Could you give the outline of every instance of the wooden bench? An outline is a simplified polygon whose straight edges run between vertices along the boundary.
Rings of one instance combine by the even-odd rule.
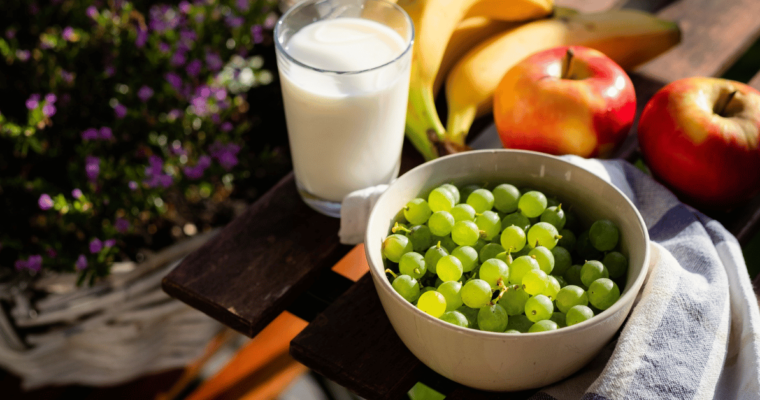
[[[330,379],[369,399],[394,399],[402,397],[416,382],[421,381],[446,394],[449,399],[524,398],[534,392],[495,395],[472,390],[447,380],[421,364],[406,348],[394,332],[380,304],[369,275],[355,281],[365,269],[362,246],[352,247],[339,244],[337,234],[340,222],[312,211],[298,197],[292,172],[199,250],[187,257],[162,283],[165,291],[247,336],[255,336],[285,310],[311,323],[291,343],[290,352],[295,359]],[[596,11],[612,7],[636,8],[654,12],[664,18],[679,21],[684,38],[680,45],[630,74],[637,91],[639,113],[650,97],[667,82],[694,75],[721,76],[760,35],[760,0],[713,1],[709,0],[632,0],[625,2],[613,0],[557,0],[559,4],[588,11]],[[709,214],[721,222],[745,245],[760,227],[760,200],[760,196],[730,212]],[[634,134],[617,153],[618,157],[634,160],[639,157]],[[423,161],[410,146],[405,146],[401,171],[405,171]],[[749,83],[760,90],[759,73]],[[345,256],[344,260],[334,272],[333,267]],[[480,120],[480,128],[491,121]]]

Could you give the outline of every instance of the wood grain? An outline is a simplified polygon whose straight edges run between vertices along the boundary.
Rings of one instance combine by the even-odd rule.
[[[748,83],[748,85],[758,90],[760,90],[760,71],[758,71],[758,72]]]
[[[625,0],[556,0],[555,3],[558,6],[566,7],[574,9],[584,13],[592,13],[620,7],[625,3]]]

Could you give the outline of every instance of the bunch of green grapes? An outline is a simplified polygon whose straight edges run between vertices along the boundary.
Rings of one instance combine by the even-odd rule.
[[[549,331],[583,322],[613,305],[620,297],[620,287],[625,287],[628,259],[620,251],[620,231],[614,223],[605,219],[596,221],[584,230],[576,214],[554,197],[533,189],[501,184],[492,189],[470,185],[459,188],[449,183],[433,189],[426,198],[416,198],[408,202],[382,245],[382,254],[386,264],[386,271],[396,292],[423,312],[452,324],[467,328],[514,334]],[[584,214],[593,214],[593,209]]]

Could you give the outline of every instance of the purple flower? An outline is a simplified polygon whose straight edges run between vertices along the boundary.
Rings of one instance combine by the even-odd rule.
[[[133,191],[138,189],[138,185],[137,182],[133,181],[131,181],[128,183],[128,187]]]
[[[191,30],[184,29],[180,31],[180,39],[190,47],[197,38],[197,35],[195,31]]]
[[[200,86],[196,92],[198,95],[204,99],[206,99],[210,97],[212,93],[212,89],[207,86],[203,85],[204,86]]]
[[[108,239],[104,241],[104,247],[109,248],[113,247],[115,245],[116,241],[115,239]]]
[[[208,69],[212,71],[217,71],[221,69],[223,65],[222,61],[218,53],[210,51],[206,51],[205,58],[206,64]]]
[[[31,255],[28,259],[26,266],[26,268],[27,268],[36,272],[40,272],[42,265],[42,256],[40,255]]]
[[[74,188],[71,193],[73,198],[78,199],[79,199],[83,196],[83,192],[78,188]]]
[[[269,14],[265,20],[264,25],[265,28],[271,30],[275,25],[277,21],[277,16],[274,14]]]
[[[57,256],[57,252],[52,248],[48,248],[47,247],[46,252],[49,258],[56,258]]]
[[[225,89],[217,89],[214,94],[214,97],[219,101],[226,99],[227,95],[227,93]]]
[[[187,1],[183,1],[179,3],[179,8],[182,13],[187,14],[191,11],[191,7],[189,3]]]
[[[218,113],[215,113],[211,115],[211,119],[214,124],[219,124],[221,120],[221,119]]]
[[[165,78],[175,90],[180,91],[182,88],[182,80],[180,76],[173,72],[170,72],[165,74]]]
[[[57,100],[57,96],[56,95],[52,93],[48,93],[45,97],[45,101],[52,104],[53,102],[54,104]]]
[[[211,164],[211,158],[206,155],[202,155],[199,159],[196,165],[192,167],[186,167],[183,169],[184,173],[189,179],[196,180],[202,178],[205,171]]]
[[[186,60],[185,53],[181,51],[178,50],[172,57],[170,62],[172,66],[180,66],[185,64]]]
[[[94,6],[89,6],[86,10],[86,15],[91,18],[94,19],[98,16],[98,11],[96,7]]]
[[[237,0],[236,3],[237,8],[241,11],[244,12],[248,11],[250,7],[250,5],[249,0]]]
[[[16,56],[20,61],[25,62],[30,58],[30,52],[27,50],[22,50],[18,49],[20,50],[16,50]]]
[[[12,28],[8,28],[5,32],[5,35],[7,39],[11,39],[15,38],[16,32],[16,30]]]
[[[51,197],[47,194],[42,194],[38,200],[38,204],[41,210],[48,210],[52,208],[54,204],[54,203]]]
[[[20,260],[16,260],[14,265],[16,270],[21,270],[27,268],[28,263],[26,262],[28,261],[24,260],[18,259]]]
[[[80,254],[75,264],[75,268],[80,271],[86,269],[88,264],[86,257],[82,254]]]
[[[146,179],[142,182],[153,188],[160,186],[166,188],[172,185],[172,177],[163,173],[163,160],[159,157],[154,155],[149,160],[150,166],[145,168]]]
[[[42,109],[43,114],[47,117],[52,117],[57,112],[56,107],[52,104],[45,104]]]
[[[113,139],[113,135],[112,130],[110,127],[101,127],[99,131],[99,135],[101,140],[109,140]]]
[[[69,26],[68,26],[62,31],[62,36],[65,40],[70,41],[74,41],[75,39],[75,33],[73,28]]]
[[[150,20],[149,25],[150,29],[158,32],[162,32],[175,29],[180,23],[180,17],[174,9],[167,5],[164,4],[160,5],[156,5],[152,6],[149,12]]]
[[[89,243],[89,247],[90,253],[94,254],[100,252],[103,247],[102,243],[99,239],[95,238]]]
[[[106,76],[106,77],[110,77],[114,75],[115,72],[115,68],[111,65],[109,65],[105,67],[104,72]]]
[[[126,219],[122,218],[117,218],[115,221],[114,225],[117,231],[121,233],[126,233],[129,228],[129,223]]]
[[[167,53],[171,50],[171,47],[166,43],[162,42],[160,43],[159,44],[159,49],[162,53],[166,54]]]
[[[145,102],[149,99],[154,95],[154,93],[153,89],[148,86],[143,85],[139,90],[137,94],[138,98],[143,102]]]
[[[224,132],[228,132],[232,130],[233,129],[233,125],[229,122],[224,122],[221,126],[221,130]]]
[[[208,103],[205,97],[199,96],[195,96],[191,101],[191,106],[195,114],[201,117],[207,116],[208,111]]]
[[[240,149],[238,145],[231,143],[225,145],[218,141],[217,141],[209,147],[209,154],[218,161],[222,167],[229,171],[233,167],[238,164],[237,154],[239,153]]]
[[[127,113],[127,109],[124,105],[120,104],[118,104],[114,107],[114,111],[117,118],[121,119],[125,117]]]
[[[39,94],[32,94],[26,101],[26,107],[31,110],[36,108],[39,104],[40,96]]]
[[[186,67],[186,71],[189,76],[196,77],[201,71],[202,65],[201,61],[196,59],[196,60],[191,61]]]
[[[169,119],[173,121],[182,116],[182,111],[178,109],[172,109],[167,115]]]
[[[225,22],[229,28],[235,28],[239,27],[243,24],[244,20],[244,18],[243,17],[233,16],[229,16],[225,18]]]
[[[64,70],[60,70],[60,75],[61,77],[65,82],[70,84],[71,83],[74,81],[74,73],[68,72]]]
[[[264,39],[263,32],[263,27],[260,25],[255,25],[251,27],[251,33],[253,41],[256,44],[262,43]]]
[[[97,130],[94,128],[88,128],[87,130],[83,131],[81,135],[83,140],[94,140],[98,139],[99,135]]]
[[[183,155],[187,155],[187,151],[182,147],[181,143],[177,142],[171,144],[170,151],[171,153],[176,156]]]
[[[89,181],[93,183],[97,180],[100,170],[99,163],[100,165],[100,160],[98,157],[88,156],[85,162],[85,170]]]
[[[135,42],[136,47],[140,48],[144,47],[145,43],[146,43],[148,38],[148,34],[147,30],[145,30],[138,28],[137,30],[137,34]]]

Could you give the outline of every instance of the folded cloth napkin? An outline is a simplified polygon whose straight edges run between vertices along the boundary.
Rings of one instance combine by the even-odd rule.
[[[683,204],[665,188],[627,162],[620,160],[589,160],[573,156],[563,156],[565,160],[583,167],[615,185],[629,197],[644,218],[652,243],[651,269],[637,301],[620,334],[591,363],[569,378],[542,389],[530,398],[535,400],[556,399],[760,399],[760,313],[740,247],[735,237],[718,222]],[[342,215],[369,215],[358,204],[371,196],[373,205],[378,195],[376,190],[349,195],[343,205]],[[367,220],[347,219],[345,231],[354,233],[353,238],[362,237]]]

